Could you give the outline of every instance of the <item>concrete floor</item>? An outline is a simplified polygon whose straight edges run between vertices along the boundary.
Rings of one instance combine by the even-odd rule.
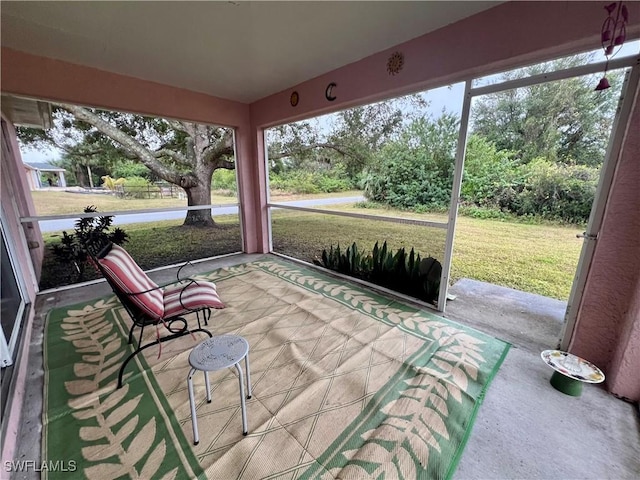
[[[552,371],[540,358],[540,351],[556,347],[560,334],[565,306],[563,302],[479,282],[463,279],[449,290],[457,298],[447,304],[446,317],[510,342],[513,346],[488,391],[453,479],[640,479],[640,417],[636,406],[615,398],[599,386],[586,385],[582,397],[571,397],[556,391],[549,383]],[[109,294],[110,288],[103,282],[94,285],[38,295],[28,374],[27,397],[15,460],[40,460],[43,370],[42,357],[42,341],[44,320],[50,309]],[[257,259],[260,255],[239,255],[195,264],[187,274],[209,271],[215,268]],[[175,268],[151,273],[151,277],[158,283],[166,283],[175,279]],[[28,473],[13,474],[11,478],[37,479],[40,474]]]
[[[463,479],[640,479],[640,417],[636,406],[616,398],[600,386],[586,384],[581,397],[568,396],[554,389],[549,382],[553,370],[540,359],[540,351],[556,347],[561,333],[566,303],[556,300],[463,278],[449,290],[458,297],[446,305],[446,317],[510,342],[512,347],[486,395],[454,478]]]

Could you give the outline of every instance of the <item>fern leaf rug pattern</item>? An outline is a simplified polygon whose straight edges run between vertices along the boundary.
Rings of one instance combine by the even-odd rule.
[[[201,443],[194,447],[186,381],[189,351],[206,336],[184,337],[164,344],[160,356],[156,346],[146,350],[128,365],[123,389],[116,389],[118,367],[131,350],[127,342],[129,320],[116,298],[110,297],[52,311],[46,324],[44,353],[45,369],[45,403],[43,415],[43,461],[73,460],[77,466],[74,478],[102,479],[281,478],[343,478],[436,479],[452,477],[486,390],[508,352],[509,344],[420,309],[286,261],[268,260],[224,268],[199,277],[214,281],[228,308],[214,312],[209,327],[214,335],[233,333],[249,340],[253,397],[247,401],[249,436],[242,436],[237,373],[231,369],[210,374],[213,401],[207,404],[203,376],[197,373],[194,384]],[[48,479],[69,473],[42,472]],[[164,334],[150,327],[146,335]]]

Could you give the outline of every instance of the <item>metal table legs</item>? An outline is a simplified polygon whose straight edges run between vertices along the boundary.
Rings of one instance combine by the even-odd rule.
[[[187,381],[194,439],[194,445],[198,445],[199,441],[199,436],[197,422],[197,417],[193,385],[193,376],[198,370],[192,367],[189,372]],[[245,398],[244,377],[240,363],[242,358],[234,365],[238,373],[241,406],[242,424],[243,435],[248,435],[248,427]],[[245,362],[246,378],[247,400],[252,397],[251,381],[250,376],[249,356],[248,352],[244,357]],[[206,388],[207,402],[211,404],[211,391],[208,371],[203,370]]]

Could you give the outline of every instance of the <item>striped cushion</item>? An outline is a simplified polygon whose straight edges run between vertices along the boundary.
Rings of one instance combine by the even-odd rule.
[[[154,319],[160,319],[164,317],[163,292],[144,272],[123,248],[115,244],[113,244],[109,252],[102,258],[98,259],[105,272],[115,284],[125,293],[132,293],[146,291],[152,289],[156,289],[143,294],[127,296],[145,314]]]
[[[164,293],[164,312],[165,318],[183,314],[206,307],[219,309],[226,307],[221,301],[217,293],[215,284],[211,282],[203,281],[194,282],[186,284],[180,284],[166,287]]]

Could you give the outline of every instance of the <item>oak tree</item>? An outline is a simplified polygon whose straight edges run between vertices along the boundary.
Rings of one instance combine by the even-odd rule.
[[[53,109],[54,127],[47,131],[19,128],[18,135],[22,142],[37,147],[55,146],[65,152],[67,158],[88,165],[93,161],[103,165],[115,159],[133,159],[147,167],[156,177],[183,188],[186,194],[189,206],[202,206],[211,204],[211,182],[213,173],[217,168],[235,169],[233,135],[230,129],[184,121],[146,117],[129,113],[105,111],[67,104],[56,104]],[[196,226],[215,226],[210,208],[187,211],[184,224]]]

